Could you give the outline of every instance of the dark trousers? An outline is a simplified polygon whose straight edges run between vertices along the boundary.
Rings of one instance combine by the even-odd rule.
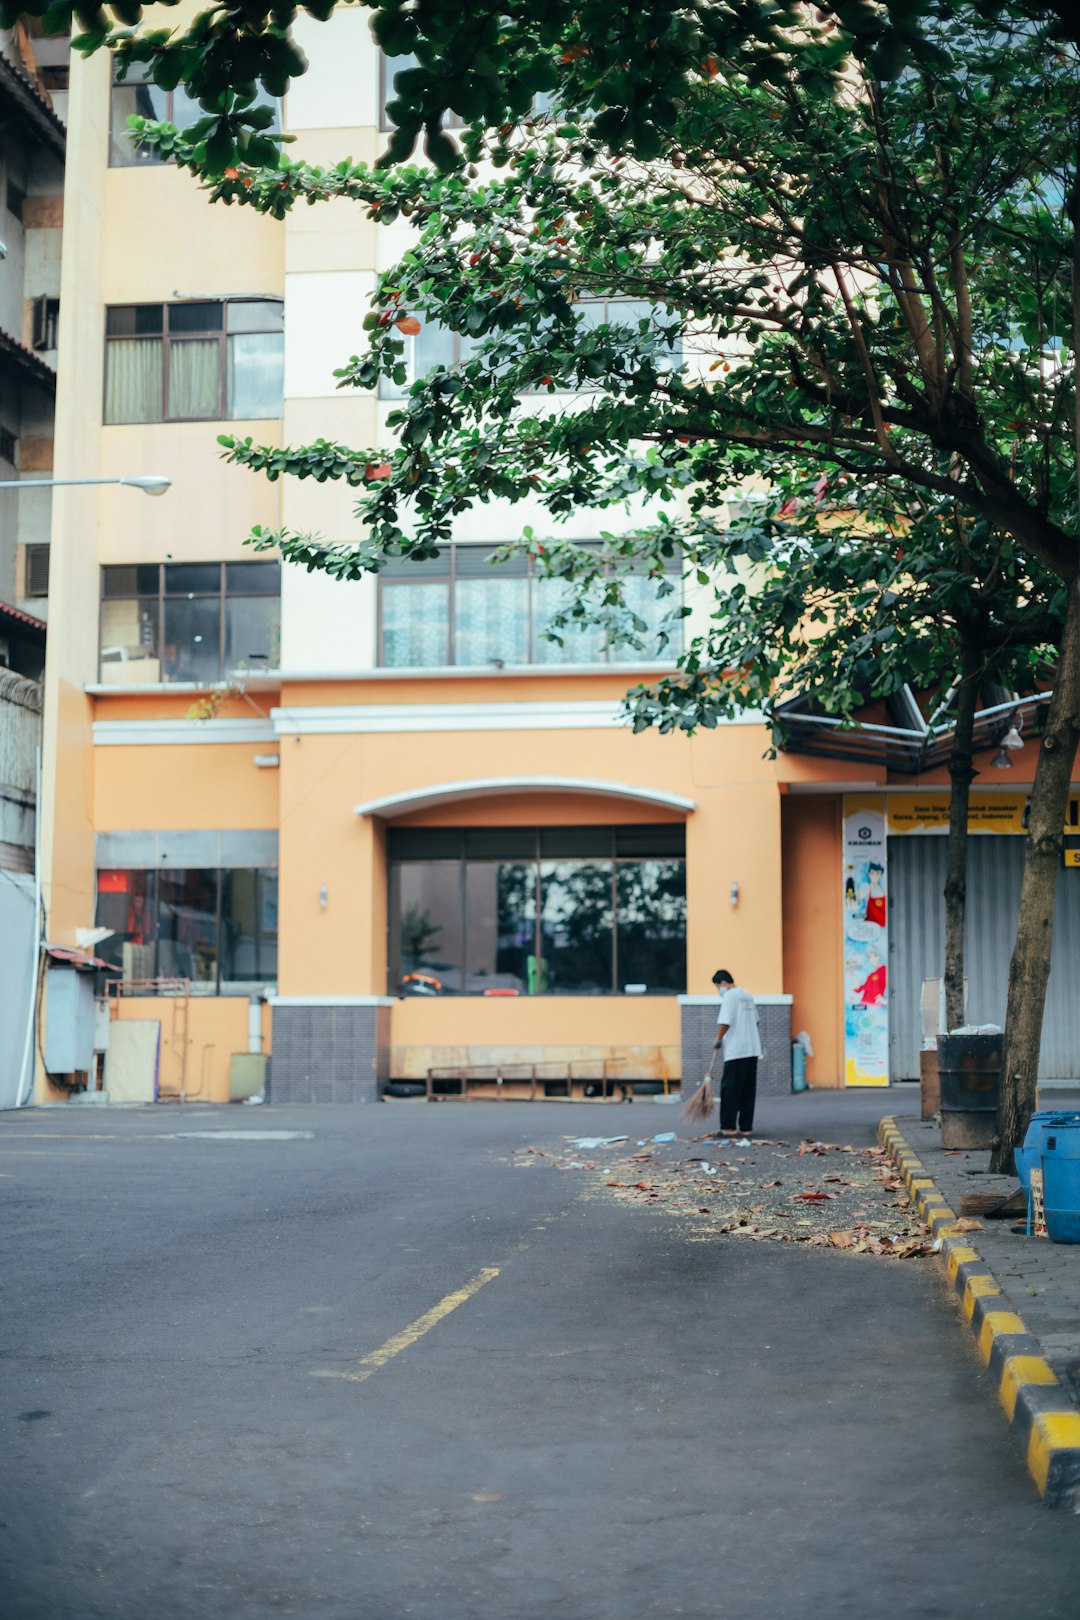
[[[756,1091],[758,1058],[753,1057],[725,1060],[720,1087],[720,1129],[726,1132],[748,1132],[752,1131]]]

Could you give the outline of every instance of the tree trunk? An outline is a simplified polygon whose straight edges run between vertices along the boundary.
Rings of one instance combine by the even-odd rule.
[[[965,1022],[964,967],[969,786],[975,774],[972,762],[972,743],[979,688],[979,663],[977,647],[965,637],[962,641],[962,673],[956,696],[955,733],[949,768],[952,787],[948,836],[945,899],[945,940],[944,959],[945,1027],[948,1032]]]
[[[1044,1008],[1050,967],[1054,908],[1071,780],[1080,733],[1080,583],[1074,578],[1069,585],[1066,617],[1060,645],[1055,685],[1042,738],[1030,804],[1017,933],[1010,965],[997,1132],[990,1166],[993,1171],[1012,1173],[1014,1148],[1022,1142],[1035,1102]]]

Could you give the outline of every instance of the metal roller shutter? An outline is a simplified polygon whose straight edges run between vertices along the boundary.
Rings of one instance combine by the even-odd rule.
[[[946,841],[943,836],[890,838],[889,842],[890,1074],[894,1080],[918,1079],[921,1038],[920,997],[922,980],[942,975]],[[974,836],[969,843],[968,906],[966,945],[969,1023],[1004,1023],[1009,961],[1013,943],[1024,856],[1024,839],[1015,837]],[[1059,874],[1051,975],[1039,1073],[1044,1080],[1080,1080],[1080,870],[1070,869]]]

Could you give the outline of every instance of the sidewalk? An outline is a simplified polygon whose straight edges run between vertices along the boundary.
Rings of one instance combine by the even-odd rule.
[[[1023,1219],[987,1220],[979,1217],[980,1227],[970,1238],[994,1276],[1010,1309],[1022,1318],[1028,1330],[1037,1338],[1064,1391],[1080,1406],[1080,1247],[1022,1236],[1011,1229]],[[944,1151],[938,1122],[895,1114],[896,1125],[950,1207],[959,1215],[963,1193],[1000,1191],[1003,1198],[1018,1188],[1017,1178],[990,1175],[988,1151]],[[1054,1093],[1053,1106],[1080,1110],[1078,1093]]]

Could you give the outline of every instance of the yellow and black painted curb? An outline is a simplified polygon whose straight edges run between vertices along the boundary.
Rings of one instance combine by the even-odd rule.
[[[948,1278],[953,1282],[982,1357],[996,1380],[1004,1414],[1024,1447],[1028,1470],[1046,1504],[1080,1513],[1080,1412],[1067,1395],[1043,1354],[1039,1340],[1029,1332],[1020,1316],[1004,1307],[1001,1287],[966,1234],[953,1231],[957,1218],[891,1117],[879,1123],[878,1138],[903,1177],[914,1207],[941,1245],[940,1253]]]

